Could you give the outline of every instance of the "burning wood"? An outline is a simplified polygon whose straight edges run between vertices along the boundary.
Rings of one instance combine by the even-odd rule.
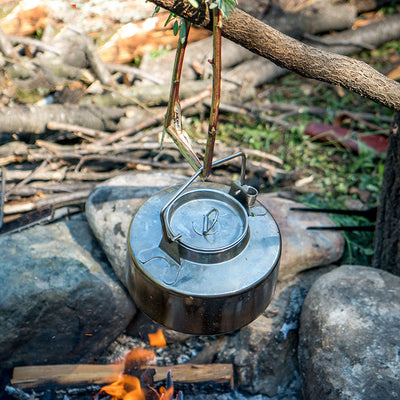
[[[233,366],[229,364],[210,364],[206,365],[182,364],[165,367],[155,366],[155,355],[153,351],[148,349],[132,349],[126,356],[124,361],[108,365],[96,365],[82,364],[72,365],[32,366],[18,367],[14,368],[11,384],[19,389],[68,386],[77,386],[93,384],[109,384],[102,388],[99,394],[106,393],[112,396],[112,400],[143,400],[147,399],[156,400],[168,400],[173,398],[174,388],[172,377],[176,383],[177,388],[185,388],[189,391],[195,384],[197,393],[203,389],[209,390],[210,386],[216,392],[233,390]],[[155,335],[157,344],[165,339],[160,329]]]
[[[123,363],[106,365],[94,365],[84,364],[70,365],[66,364],[45,366],[43,365],[18,367],[14,368],[11,384],[17,388],[24,389],[58,387],[75,387],[93,384],[110,384],[117,381],[124,371],[125,367]],[[151,366],[141,367],[140,371],[142,375],[146,372],[149,374],[155,372],[152,378],[154,386],[160,386],[166,382],[168,373],[170,370],[175,383],[176,389],[181,389],[188,393],[194,390],[198,393],[211,390],[215,392],[227,392],[233,389],[233,366],[230,364],[191,364],[190,363],[168,366]]]

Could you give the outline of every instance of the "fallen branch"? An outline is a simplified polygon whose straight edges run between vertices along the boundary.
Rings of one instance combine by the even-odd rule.
[[[220,104],[220,110],[231,113],[243,115],[253,118],[282,126],[286,128],[290,128],[294,125],[284,120],[284,118],[289,116],[285,114],[277,117],[268,116],[259,112],[254,111],[247,109],[247,108],[229,104]],[[289,114],[292,115],[292,113]]]
[[[81,203],[86,201],[91,191],[89,190],[84,190],[71,193],[59,194],[47,196],[46,198],[33,200],[14,202],[9,202],[5,204],[4,209],[4,215],[17,214],[22,213],[50,206],[57,207],[76,204]]]
[[[300,7],[304,4],[306,5],[297,11],[286,10],[286,13],[279,9],[279,4],[276,8],[272,6],[269,13],[261,19],[263,22],[282,32],[294,37],[301,37],[305,32],[314,34],[334,30],[338,31],[351,28],[356,20],[357,13],[355,7],[348,4],[330,4],[326,1],[318,3],[314,1],[311,5],[306,2],[299,2]]]
[[[96,138],[103,138],[109,135],[109,133],[107,132],[102,131],[94,129],[92,129],[82,126],[52,121],[51,121],[47,123],[47,129],[50,130],[62,130],[74,132],[74,131],[79,132],[91,137]]]
[[[4,224],[0,230],[0,234],[9,234],[21,232],[21,231],[32,227],[39,224],[43,224],[57,221],[58,220],[84,211],[84,202],[81,201],[70,207],[68,206],[64,207],[61,205],[57,209],[52,206],[48,206],[31,211],[9,220]]]
[[[44,160],[42,163],[25,178],[6,191],[5,196],[5,200],[12,192],[13,194],[14,190],[18,189],[22,187],[30,181],[34,179],[35,177],[36,176],[44,170],[45,170],[48,165],[48,161]]]
[[[127,87],[122,87],[117,91],[109,91],[108,93],[90,96],[86,96],[81,100],[80,104],[96,104],[102,106],[113,106],[122,107],[130,105],[142,105],[153,106],[167,103],[169,95],[170,86],[166,84],[164,85],[141,86]],[[206,90],[210,83],[209,81],[185,81],[185,85],[183,85],[180,93],[182,99],[190,97],[197,93]]]
[[[88,190],[92,190],[95,186],[97,182],[69,182],[63,181],[62,183],[46,182],[34,181],[36,182],[31,182],[23,187],[13,188],[12,193],[8,195],[9,200],[16,199],[20,200],[22,196],[23,197],[30,197],[34,196],[38,194],[67,193],[72,193],[78,191]]]
[[[200,75],[204,78],[208,78],[211,73],[211,66],[208,60],[210,57],[210,50],[212,47],[212,38],[207,38],[197,42],[189,44],[185,53],[185,61],[182,72],[182,78],[186,80],[194,80]],[[222,54],[221,65],[223,70],[234,66],[242,62],[253,58],[254,54],[242,47],[226,39],[222,39],[222,46],[223,50]],[[174,52],[170,52],[166,54],[159,56],[155,62],[145,58],[141,61],[140,69],[155,76],[162,76],[168,81],[171,77],[174,60]]]
[[[67,28],[80,35],[84,42],[85,46],[85,50],[86,57],[91,68],[93,72],[103,85],[112,85],[113,81],[110,73],[103,62],[99,56],[95,47],[92,41],[87,34],[80,29],[76,27],[68,25]]]
[[[45,106],[26,106],[0,107],[0,133],[14,134],[25,133],[41,134],[45,133],[49,122],[65,123],[84,126],[93,129],[101,131],[115,131],[118,127],[116,120],[126,115],[127,110],[125,109],[110,107],[102,107],[90,105],[80,106],[68,104],[63,105],[55,104]],[[143,118],[146,112],[138,109],[135,115],[138,119]]]
[[[400,14],[391,16],[387,16],[384,20],[369,24],[358,28],[336,33],[333,35],[327,35],[317,38],[311,35],[306,35],[306,38],[310,40],[315,46],[336,53],[343,55],[347,55],[359,53],[361,50],[366,49],[372,50],[377,48],[383,44],[393,40],[398,40],[400,37]]]
[[[148,73],[138,68],[126,65],[114,64],[106,64],[107,69],[110,71],[115,72],[119,72],[129,74],[131,74],[135,76],[149,81],[158,84],[162,85],[163,84],[167,84],[165,80]]]
[[[341,86],[391,109],[400,111],[400,83],[386,77],[364,62],[319,49],[300,42],[276,30],[236,8],[230,15],[229,19],[224,21],[222,29],[222,35],[255,53],[272,61],[282,67],[288,69],[306,77],[315,79]],[[197,10],[193,8],[188,1],[180,0],[150,0],[155,4],[167,9],[195,24],[199,24],[211,30],[212,24],[208,8],[203,2]]]
[[[124,137],[132,135],[150,127],[154,125],[162,123],[164,119],[165,112],[162,112],[140,123],[122,131],[116,132],[108,136],[98,143],[100,145],[106,145],[117,141]],[[182,111],[200,102],[210,95],[210,90],[205,90],[189,98],[184,100],[180,103]]]
[[[121,175],[121,171],[117,170],[112,171],[108,172],[77,172],[67,171],[64,169],[53,171],[47,171],[37,174],[35,177],[36,180],[49,181],[60,181],[64,179],[74,181],[101,181],[109,179],[116,176]],[[24,179],[29,175],[30,171],[7,171],[7,179],[11,181],[12,180],[20,180]]]
[[[10,35],[8,36],[7,36],[10,43],[15,44],[22,44],[26,46],[32,46],[39,49],[50,52],[59,56],[61,53],[57,48],[51,45],[40,40],[35,39],[28,37],[14,36]]]

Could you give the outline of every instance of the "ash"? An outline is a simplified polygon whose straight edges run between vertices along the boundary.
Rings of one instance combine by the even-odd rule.
[[[183,342],[175,343],[170,343],[166,346],[161,348],[151,348],[154,352],[156,356],[156,364],[159,366],[165,366],[177,364],[182,364],[188,362],[200,352],[208,342],[213,339],[207,337],[191,337]],[[107,364],[123,360],[130,350],[136,348],[149,348],[149,344],[141,339],[123,334],[114,342],[113,342],[103,355],[96,361]]]

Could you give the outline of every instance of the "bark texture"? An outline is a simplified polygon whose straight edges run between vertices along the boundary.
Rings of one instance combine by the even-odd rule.
[[[255,53],[272,61],[282,67],[295,72],[303,76],[341,86],[394,110],[400,111],[400,84],[386,77],[367,64],[360,61],[309,46],[290,37],[276,30],[238,9],[230,14],[229,20],[224,20],[222,31],[223,36]],[[211,30],[211,21],[207,6],[202,2],[197,10],[186,1],[182,0],[151,0],[152,2],[177,14],[196,24],[204,26]]]
[[[388,146],[382,187],[375,234],[375,251],[373,265],[374,267],[383,269],[396,275],[400,275],[400,113],[398,112],[394,115],[394,120]]]

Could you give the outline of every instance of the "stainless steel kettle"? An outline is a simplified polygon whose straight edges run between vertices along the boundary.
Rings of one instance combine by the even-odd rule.
[[[245,154],[238,153],[213,163],[213,168],[237,157],[242,157],[241,179],[229,186],[212,183],[195,181],[202,171],[202,168],[183,185],[164,189],[146,201],[133,218],[129,229],[128,242],[130,264],[127,271],[129,292],[140,309],[155,321],[171,329],[192,334],[218,334],[233,331],[249,323],[262,313],[271,301],[276,286],[281,249],[281,236],[276,222],[264,206],[256,200],[257,190],[244,184],[245,166]]]

